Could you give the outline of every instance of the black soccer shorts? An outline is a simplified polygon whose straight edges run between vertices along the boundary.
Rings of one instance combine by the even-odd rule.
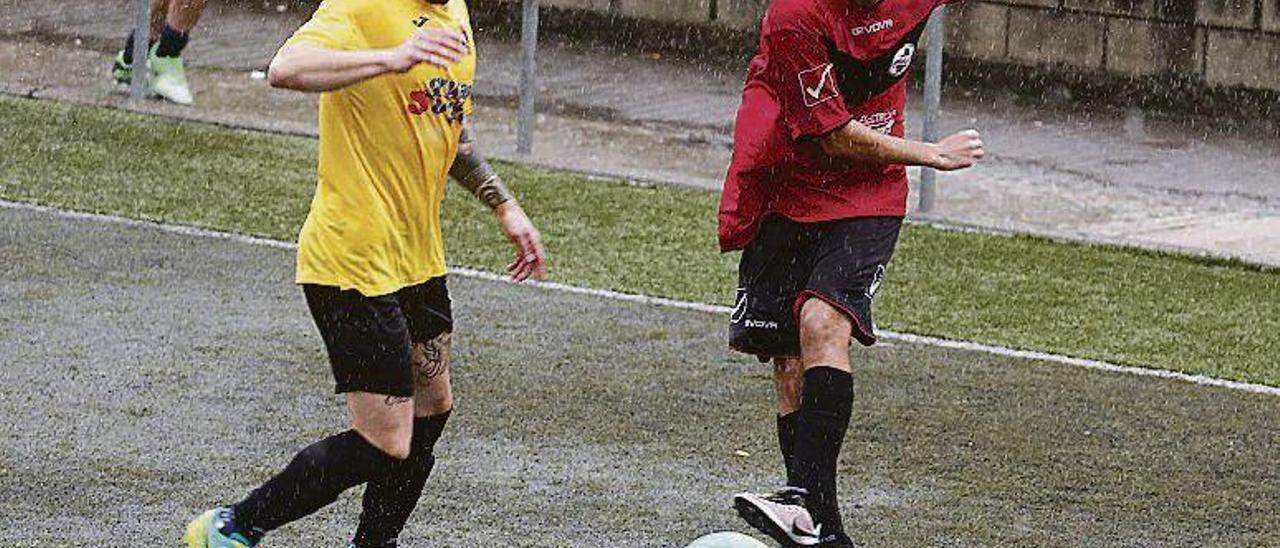
[[[445,277],[441,276],[385,296],[367,297],[355,290],[342,290],[331,286],[304,284],[303,289],[309,308],[329,354],[337,393],[364,392],[401,397],[413,397],[414,387],[411,354],[412,344],[428,342],[453,329],[451,303]]]
[[[744,251],[739,268],[739,287],[731,319],[730,347],[738,351],[754,355],[764,361],[775,357],[800,357],[799,311],[808,298],[819,298],[851,317],[853,325],[852,337],[867,347],[876,342],[872,312],[872,301],[885,275],[887,266],[894,252],[903,221],[902,217],[866,217],[816,223],[798,223],[780,216],[772,216],[763,221],[757,235]]]

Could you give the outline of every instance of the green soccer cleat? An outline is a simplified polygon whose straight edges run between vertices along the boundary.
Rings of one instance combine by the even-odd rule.
[[[225,508],[218,508],[204,513],[188,524],[183,539],[184,544],[189,548],[253,548],[255,544],[243,536],[237,533],[227,536],[221,533],[220,528],[225,515],[229,515],[229,510]]]
[[[113,63],[112,70],[112,75],[115,81],[119,85],[126,86],[130,84],[132,79],[132,67],[130,63],[126,63],[124,59],[124,52],[122,49],[118,54]]]
[[[160,57],[155,54],[159,44],[152,47],[149,58],[151,77],[150,86],[153,92],[165,99],[180,105],[189,105],[193,103],[193,97],[186,78],[184,62],[181,57]]]

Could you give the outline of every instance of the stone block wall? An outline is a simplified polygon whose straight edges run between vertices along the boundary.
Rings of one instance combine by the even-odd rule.
[[[1078,70],[1082,72],[1127,77],[1171,76],[1211,87],[1238,87],[1280,92],[1280,0],[968,0],[951,6],[947,29],[947,48],[950,55],[991,63]],[[545,6],[587,10],[619,17],[754,31],[769,0],[541,0]]]

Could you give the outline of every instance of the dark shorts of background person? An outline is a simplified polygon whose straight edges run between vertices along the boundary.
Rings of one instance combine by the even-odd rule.
[[[304,284],[303,289],[308,305],[328,352],[336,384],[335,393],[363,392],[400,397],[413,397],[414,387],[411,354],[412,344],[428,342],[453,329],[451,303],[445,277],[441,276],[417,285],[407,287],[388,295],[368,297],[354,290],[343,290],[331,286]]]
[[[870,346],[876,342],[872,312],[873,298],[881,283],[896,246],[903,221],[902,217],[865,217],[815,223],[799,223],[775,214],[764,220],[756,236],[743,252],[739,269],[739,286],[731,321],[730,345],[734,350],[757,356],[762,362],[776,357],[800,357],[799,312],[809,298],[818,298],[830,304],[850,317],[854,325],[852,337],[863,345]]]

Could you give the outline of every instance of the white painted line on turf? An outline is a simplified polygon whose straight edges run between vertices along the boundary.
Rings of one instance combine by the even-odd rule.
[[[1280,396],[1280,387],[1234,381],[1168,370],[1118,365],[1101,361],[1035,351],[1022,350],[968,341],[960,341],[877,329],[879,338],[914,344],[985,353],[1016,358],[1042,361],[1106,372],[1174,380],[1253,393]],[[90,213],[0,199],[0,208],[41,212],[64,218],[101,222],[148,228],[181,235],[218,239],[259,246],[290,250],[297,248],[296,243],[174,224],[133,219],[112,215]],[[527,281],[521,284],[548,290],[648,305],[727,315],[731,312],[731,307],[576,286],[554,282]],[[512,284],[517,284],[505,275],[465,267],[450,267],[450,273],[462,277]]]

